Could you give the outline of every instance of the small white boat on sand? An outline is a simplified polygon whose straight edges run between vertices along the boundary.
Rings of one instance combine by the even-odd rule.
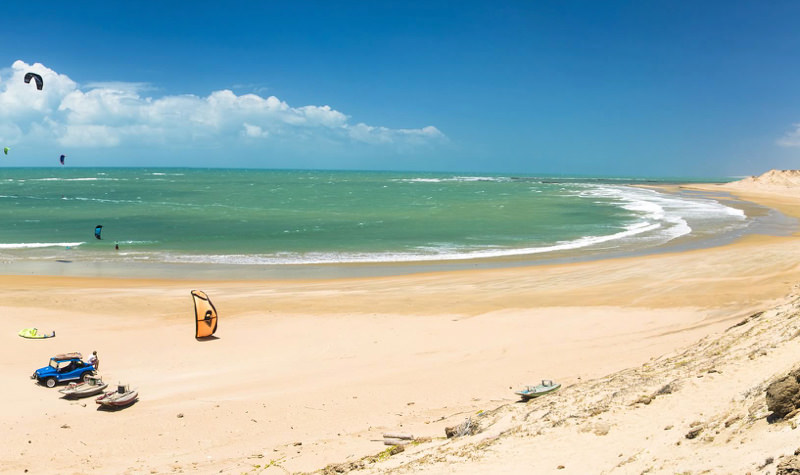
[[[58,391],[63,394],[65,398],[80,398],[95,395],[103,391],[108,385],[107,383],[103,382],[101,377],[96,375],[86,375],[83,382],[73,382]]]
[[[514,393],[522,397],[522,399],[526,400],[554,392],[560,388],[562,385],[551,380],[542,380],[541,384],[533,386],[526,386],[522,389]]]
[[[138,391],[135,389],[131,389],[129,385],[125,384],[119,384],[116,391],[107,392],[96,399],[96,403],[104,407],[117,408],[129,405],[136,401],[138,398]]]

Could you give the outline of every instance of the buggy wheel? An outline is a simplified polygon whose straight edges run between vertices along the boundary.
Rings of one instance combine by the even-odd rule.
[[[92,372],[91,371],[87,371],[81,377],[81,379],[83,382],[87,382],[92,374]]]
[[[56,386],[56,379],[53,377],[48,377],[44,382],[47,388],[52,388]]]

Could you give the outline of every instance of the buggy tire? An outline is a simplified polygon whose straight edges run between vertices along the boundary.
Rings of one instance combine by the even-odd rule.
[[[53,377],[49,377],[45,379],[44,384],[46,387],[51,388],[55,387],[57,382],[55,378]]]
[[[84,373],[83,374],[81,377],[81,381],[86,382],[87,382],[89,378],[93,373],[94,372],[88,371]]]

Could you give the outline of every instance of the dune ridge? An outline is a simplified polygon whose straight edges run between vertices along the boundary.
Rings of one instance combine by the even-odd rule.
[[[480,428],[475,435],[425,442],[379,461],[364,460],[353,463],[326,467],[321,474],[343,473],[355,469],[365,473],[771,473],[781,464],[800,467],[794,453],[799,448],[796,413],[787,419],[771,421],[765,397],[766,386],[800,364],[799,338],[800,334],[800,294],[794,292],[780,305],[748,317],[718,334],[711,335],[684,349],[655,358],[640,366],[619,371],[604,377],[570,385],[556,393],[527,402],[510,403],[469,417]]]
[[[752,176],[723,185],[722,188],[739,191],[747,191],[759,193],[789,193],[795,196],[800,196],[800,170],[795,169],[783,170],[774,169],[757,176]]]

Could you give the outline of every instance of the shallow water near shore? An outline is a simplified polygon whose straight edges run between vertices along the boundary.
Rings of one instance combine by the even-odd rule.
[[[774,211],[701,192],[667,193],[657,187],[677,180],[636,178],[556,177],[400,172],[168,169],[30,169],[0,169],[0,213],[6,225],[0,230],[0,259],[5,273],[85,275],[170,276],[220,277],[220,273],[242,278],[377,275],[581,260],[716,245],[751,232],[792,233],[796,223]],[[93,237],[96,225],[103,225],[101,240]]]

